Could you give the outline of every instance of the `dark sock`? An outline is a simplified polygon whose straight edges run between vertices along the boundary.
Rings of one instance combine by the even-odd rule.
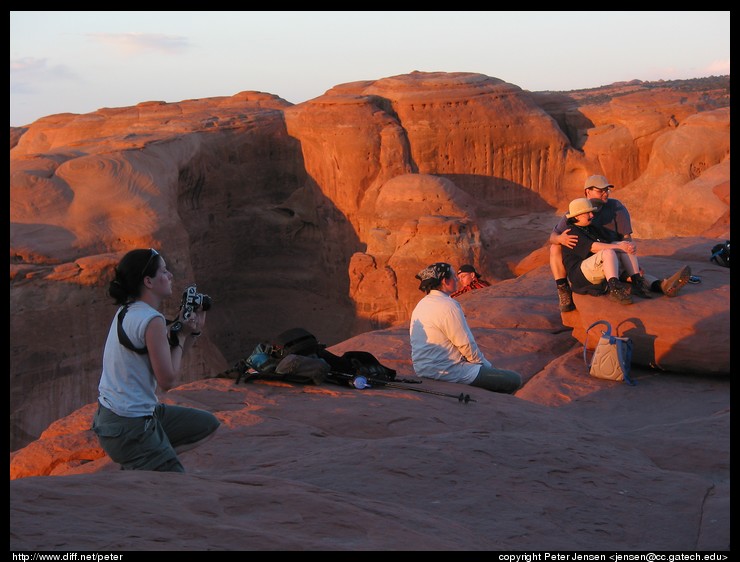
[[[651,291],[655,292],[662,293],[661,285],[661,281],[659,280],[655,280],[650,286]]]
[[[559,286],[568,285],[567,278],[561,278],[556,280],[556,285]]]

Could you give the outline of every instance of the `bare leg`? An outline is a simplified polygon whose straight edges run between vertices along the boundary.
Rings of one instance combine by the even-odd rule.
[[[566,277],[566,271],[562,257],[562,246],[559,244],[550,244],[549,260],[551,271],[555,280],[561,279]]]
[[[559,244],[550,244],[550,268],[557,287],[560,312],[567,312],[575,310],[575,304],[573,300],[572,291],[567,279],[567,273],[562,258],[562,246]]]

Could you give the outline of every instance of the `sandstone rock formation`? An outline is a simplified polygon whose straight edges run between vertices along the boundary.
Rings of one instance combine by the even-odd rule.
[[[168,401],[211,409],[223,423],[212,440],[182,455],[186,474],[119,471],[106,457],[92,457],[96,443],[83,430],[90,421],[89,407],[75,414],[75,423],[55,424],[25,452],[58,460],[52,475],[10,480],[10,551],[172,551],[421,551],[708,552],[724,555],[730,540],[730,378],[695,377],[635,369],[636,387],[585,377],[577,349],[550,361],[515,397],[466,387],[474,401],[463,405],[453,398],[395,389],[356,390],[332,385],[306,386],[255,383],[235,385],[231,379],[196,381],[168,392]],[[368,333],[347,342],[349,348],[387,352],[386,344],[401,334],[386,330]],[[422,387],[452,395],[460,385],[424,381]]]
[[[222,423],[212,440],[181,455],[187,473],[121,472],[103,453],[89,428],[96,404],[90,404],[55,422],[37,440],[10,455],[10,550],[411,550],[728,551],[730,538],[730,377],[668,372],[634,364],[632,374],[637,386],[589,378],[579,345],[564,325],[545,265],[460,298],[477,340],[495,365],[520,371],[526,383],[513,397],[458,384],[426,380],[400,388],[355,389],[331,384],[301,385],[265,381],[235,384],[234,379],[205,379],[182,385],[163,395],[163,402],[201,407],[215,413]],[[691,349],[707,349],[711,336],[701,330],[707,319],[685,320],[726,283],[729,271],[702,267],[703,284],[689,287],[679,297],[603,308],[606,298],[587,297],[569,317],[612,316],[617,306],[643,318],[651,331],[666,311],[667,319],[684,328],[694,326]],[[366,349],[397,371],[402,380],[412,379],[407,323],[351,337],[330,349],[336,353]],[[646,351],[645,334],[635,334],[638,349]],[[658,327],[654,347],[671,332]],[[699,360],[678,345],[686,361]],[[473,399],[465,403],[456,399],[463,392]],[[710,368],[716,357],[697,362]]]
[[[707,85],[631,84],[578,93],[531,93],[498,79],[471,73],[414,73],[379,80],[341,85],[304,104],[292,105],[273,95],[257,92],[175,103],[147,102],[128,108],[105,108],[86,115],[54,114],[11,133],[10,169],[11,343],[10,347],[11,451],[31,442],[53,421],[95,400],[103,341],[114,310],[105,292],[112,266],[128,248],[153,246],[163,251],[180,286],[195,282],[215,300],[206,336],[188,362],[189,380],[224,369],[264,337],[301,324],[334,345],[352,335],[404,323],[419,296],[413,274],[431,261],[474,262],[489,280],[512,280],[529,254],[541,252],[549,230],[570,199],[581,195],[584,177],[603,172],[618,186],[613,195],[631,206],[637,234],[644,238],[703,237],[703,245],[729,237],[729,78]],[[713,333],[724,330],[725,316],[708,320]],[[670,331],[669,325],[646,323],[646,333]],[[668,361],[669,368],[694,370],[695,365],[681,361]],[[177,301],[165,313],[174,317]]]

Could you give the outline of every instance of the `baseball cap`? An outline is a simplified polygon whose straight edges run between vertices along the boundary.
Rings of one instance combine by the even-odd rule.
[[[602,175],[591,175],[585,182],[584,187],[585,189],[594,188],[601,190],[605,190],[613,188],[614,186],[608,182],[608,180]]]

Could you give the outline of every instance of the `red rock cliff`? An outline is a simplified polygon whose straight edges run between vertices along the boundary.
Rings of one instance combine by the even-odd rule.
[[[331,345],[355,334],[405,321],[419,296],[413,274],[431,261],[472,262],[492,281],[518,276],[517,263],[544,246],[549,229],[572,198],[581,196],[584,177],[604,172],[617,187],[613,196],[629,204],[638,236],[650,239],[678,235],[729,239],[729,79],[675,84],[638,83],[572,93],[531,93],[498,79],[473,73],[414,73],[374,81],[340,85],[315,100],[294,106],[275,96],[258,92],[175,103],[147,102],[126,108],[105,108],[86,115],[63,114],[46,117],[20,130],[11,130],[10,172],[11,450],[30,441],[52,421],[95,399],[103,341],[114,310],[105,291],[113,264],[131,247],[161,248],[181,287],[194,281],[215,300],[207,337],[189,360],[192,379],[223,369],[262,339],[298,324],[307,327]],[[166,313],[174,317],[177,301]]]

